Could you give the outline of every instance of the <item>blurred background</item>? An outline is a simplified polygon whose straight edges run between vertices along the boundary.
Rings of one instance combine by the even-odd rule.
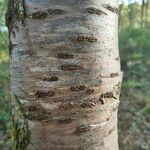
[[[120,6],[119,33],[119,41],[122,69],[124,72],[124,80],[122,86],[121,100],[119,112],[119,138],[120,150],[150,150],[150,86],[150,0],[120,0]],[[8,32],[5,26],[5,14],[7,7],[7,0],[0,0],[0,150],[5,150],[9,149],[10,142],[9,129],[10,124],[9,119],[9,107],[10,103],[9,82],[9,63],[8,40]]]

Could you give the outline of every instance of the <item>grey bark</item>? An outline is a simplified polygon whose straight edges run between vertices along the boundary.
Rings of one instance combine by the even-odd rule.
[[[19,148],[30,150],[118,150],[117,120],[117,114],[119,103],[119,98],[122,75],[120,68],[120,62],[118,50],[118,4],[117,0],[105,0],[101,1],[97,0],[25,0],[14,3],[17,5],[9,5],[8,11],[6,17],[7,23],[9,28],[11,57],[10,64],[12,103],[12,111],[13,121],[17,121],[20,137],[18,138],[13,134],[19,142]],[[22,123],[24,128],[24,121],[28,122],[28,133],[21,129]],[[19,15],[14,11],[15,7],[19,9]],[[15,139],[12,146],[16,147]],[[24,137],[26,132],[29,136]],[[30,141],[26,140],[27,137]]]

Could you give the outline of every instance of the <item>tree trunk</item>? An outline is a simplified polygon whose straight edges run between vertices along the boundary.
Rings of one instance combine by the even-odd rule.
[[[149,7],[149,0],[147,0],[145,8],[145,28],[148,28],[149,26],[148,17],[149,19],[149,13],[148,15]]]
[[[145,4],[145,0],[142,0],[141,11],[141,28],[145,27],[144,26],[144,22],[145,24],[144,19],[144,14]]]
[[[101,1],[97,0],[17,0],[9,0],[9,4],[8,11],[6,15],[6,21],[9,28],[10,48],[11,57],[10,64],[12,102],[12,138],[14,150],[105,150],[118,150],[117,120],[117,114],[119,102],[119,96],[122,77],[122,73],[120,70],[120,62],[118,50],[118,2],[114,0]]]

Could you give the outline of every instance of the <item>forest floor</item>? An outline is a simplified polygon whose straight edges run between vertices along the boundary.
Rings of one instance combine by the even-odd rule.
[[[119,140],[120,150],[150,150],[150,119],[149,115],[150,111],[150,104],[146,101],[144,95],[143,97],[142,92],[136,89],[128,89],[128,91],[126,93],[122,92],[121,99],[121,101],[119,111]]]

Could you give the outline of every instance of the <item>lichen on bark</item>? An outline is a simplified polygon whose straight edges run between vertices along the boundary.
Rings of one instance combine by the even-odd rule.
[[[12,120],[11,133],[12,146],[12,150],[26,150],[27,147],[30,143],[31,137],[31,133],[29,129],[28,121],[25,118],[23,122],[19,121],[12,116]]]
[[[11,143],[12,147],[12,150],[26,150],[28,145],[30,144],[31,138],[31,132],[29,128],[28,120],[25,117],[25,112],[23,107],[19,100],[15,94],[13,94],[16,101],[16,106],[15,104],[16,108],[15,106],[16,109],[12,109],[11,112],[11,130],[10,130],[12,145]]]

